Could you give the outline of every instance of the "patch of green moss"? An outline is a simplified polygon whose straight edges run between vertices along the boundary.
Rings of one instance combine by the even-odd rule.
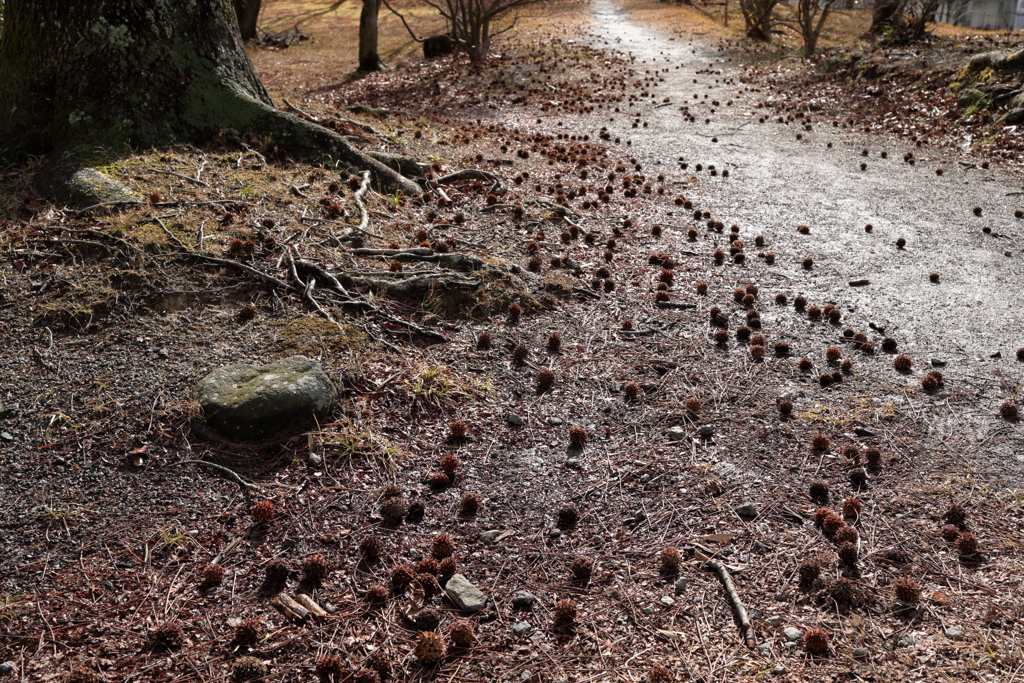
[[[339,327],[318,316],[310,315],[279,323],[276,336],[278,353],[274,357],[284,357],[294,355],[304,355],[311,358],[322,357],[366,348],[370,342],[366,334],[355,326],[342,323]]]

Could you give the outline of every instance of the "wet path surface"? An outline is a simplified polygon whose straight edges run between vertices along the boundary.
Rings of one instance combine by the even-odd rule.
[[[1014,354],[1024,341],[1024,220],[1014,218],[1015,209],[1024,207],[1020,180],[996,169],[968,168],[949,152],[914,146],[909,142],[842,131],[814,113],[810,132],[799,122],[777,124],[778,110],[756,107],[772,94],[738,82],[744,69],[707,39],[637,24],[612,1],[602,0],[593,5],[595,44],[632,59],[639,80],[656,72],[663,79],[640,104],[620,104],[621,112],[605,116],[603,124],[613,136],[620,136],[648,174],[679,176],[677,159],[685,159],[697,181],[682,192],[726,225],[739,224],[745,241],[760,233],[768,239],[764,250],[777,253],[775,282],[761,283],[770,289],[807,297],[811,303],[834,303],[844,311],[843,327],[869,332],[877,346],[883,329],[915,363],[914,372],[904,378],[892,371],[891,359],[883,353],[874,363],[890,371],[897,386],[905,378],[908,409],[913,409],[923,373],[932,359],[943,361],[948,395],[970,400],[954,410],[936,410],[937,436],[966,439],[992,460],[974,460],[986,470],[1002,470],[1009,460],[1011,481],[1022,471],[1019,427],[994,417],[1001,402],[1016,399],[1022,368]],[[708,164],[729,171],[729,177],[708,175]],[[696,121],[688,123],[680,107],[687,104]],[[801,260],[813,257],[813,270],[802,270]],[[916,166],[903,162],[905,152],[914,152]],[[810,236],[796,233],[800,224],[811,226]],[[936,406],[942,402],[921,397],[920,405]],[[850,287],[849,281],[868,279],[868,286]],[[680,225],[690,225],[689,216],[678,213]],[[907,240],[904,250],[896,247],[898,237]],[[938,283],[928,281],[932,272],[940,273]],[[632,128],[638,119],[648,127]]]

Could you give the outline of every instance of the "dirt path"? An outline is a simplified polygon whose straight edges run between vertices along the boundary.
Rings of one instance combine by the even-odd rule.
[[[844,327],[870,328],[893,339],[914,359],[915,371],[906,377],[907,389],[915,389],[932,359],[938,359],[955,393],[970,399],[957,411],[942,409],[935,426],[940,435],[972,433],[986,469],[1005,467],[1008,443],[996,434],[1021,442],[993,417],[1000,403],[1014,397],[1021,381],[1016,349],[1024,344],[1022,221],[1013,212],[1024,204],[1020,180],[1000,171],[969,168],[948,154],[904,141],[846,132],[815,116],[809,131],[799,122],[781,124],[757,104],[773,96],[769,91],[739,82],[745,73],[738,62],[700,36],[674,35],[636,22],[612,0],[601,0],[593,5],[595,40],[632,58],[639,72],[658,69],[661,79],[648,103],[628,108],[599,124],[631,144],[634,156],[647,168],[672,170],[678,159],[704,166],[684,193],[727,225],[738,222],[745,236],[764,234],[768,250],[778,253],[776,272],[780,289],[838,305],[844,310]],[[729,178],[708,175],[707,166],[729,171]],[[807,256],[814,258],[813,270],[804,270],[800,263]],[[680,109],[686,104],[697,121],[689,123]],[[811,226],[809,237],[796,232],[800,224]],[[1024,469],[1018,456],[1012,458],[1014,473]],[[916,166],[903,161],[906,152],[914,152]],[[850,287],[849,281],[868,279],[868,286]],[[929,400],[907,397],[909,403],[928,404]],[[941,275],[938,284],[928,281],[934,271]],[[897,238],[906,239],[905,249],[896,248]]]

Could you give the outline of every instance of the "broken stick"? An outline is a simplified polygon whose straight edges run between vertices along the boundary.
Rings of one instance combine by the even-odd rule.
[[[716,572],[726,592],[732,606],[739,628],[741,637],[749,648],[754,648],[756,644],[752,625],[742,602],[739,597],[731,578],[725,566],[716,560],[710,560],[705,563],[706,568]]]

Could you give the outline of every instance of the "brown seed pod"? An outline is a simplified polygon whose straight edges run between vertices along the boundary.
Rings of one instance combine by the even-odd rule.
[[[834,541],[838,544],[849,543],[856,545],[859,537],[858,531],[854,527],[847,525],[840,529],[835,535]]]
[[[827,502],[829,498],[829,488],[826,482],[818,480],[820,481],[813,481],[808,490],[810,499],[821,502]]]
[[[287,561],[281,558],[277,558],[268,562],[265,566],[265,579],[268,584],[282,584],[287,581],[291,571],[291,567]]]
[[[970,557],[978,553],[978,537],[969,531],[962,531],[960,535],[956,537],[956,552],[966,557]]]
[[[250,656],[244,656],[235,660],[232,664],[229,677],[232,683],[241,683],[252,681],[260,680],[266,677],[268,673],[267,667],[260,658]],[[340,678],[335,679],[320,679],[323,680],[328,680],[332,683],[336,683]]]
[[[475,640],[474,624],[470,620],[464,619],[459,619],[453,623],[449,630],[449,637],[454,644],[459,647],[468,647],[472,646]]]
[[[451,536],[446,533],[442,533],[435,536],[432,542],[432,554],[435,558],[442,559],[449,557],[453,554],[455,549],[454,542]]]
[[[941,530],[941,534],[945,541],[954,542],[958,537],[960,533],[960,529],[956,526],[952,524],[946,524]]]
[[[257,644],[262,637],[263,629],[259,621],[255,619],[247,619],[237,624],[234,630],[232,642],[239,645],[251,646]]]
[[[797,365],[798,369],[803,372],[809,372],[813,367],[813,362],[809,358],[803,357],[805,358],[801,358]]]
[[[446,473],[441,471],[432,473],[429,477],[429,483],[432,488],[439,489],[443,489],[449,486],[453,479]]]
[[[822,654],[828,651],[829,647],[829,638],[827,632],[819,628],[811,628],[806,631],[803,636],[803,645],[806,650],[814,654]]]
[[[460,514],[464,516],[472,516],[477,514],[481,506],[481,499],[479,495],[474,493],[468,493],[462,497],[460,504]]]
[[[622,322],[622,330],[626,331],[630,331],[634,329],[634,324],[633,320],[629,319],[624,319]]]
[[[786,398],[782,398],[777,400],[777,407],[780,414],[785,416],[791,414],[793,409],[793,403],[791,399]]]
[[[390,574],[390,578],[393,589],[397,592],[401,592],[414,580],[416,575],[412,566],[407,564],[402,564],[393,568]]]
[[[371,534],[362,537],[359,543],[359,549],[361,554],[368,559],[376,559],[380,556],[381,548],[381,542],[376,536]]]
[[[429,599],[441,592],[441,588],[435,575],[431,574],[417,574],[415,580],[423,587],[425,598]],[[423,614],[421,613],[421,619]]]
[[[844,577],[841,578],[828,582],[819,593],[819,597],[823,600],[832,601],[839,605],[853,605],[859,601],[860,591],[855,583]]]
[[[625,397],[629,401],[635,400],[641,392],[641,389],[638,383],[634,381],[630,381],[625,384],[623,389]]]
[[[529,355],[529,350],[524,344],[519,344],[513,349],[512,358],[513,365],[519,367],[524,365]]]
[[[807,304],[807,299],[803,296],[797,296],[794,300],[794,308],[799,312],[805,311]]]
[[[810,257],[805,257],[801,263],[802,267],[806,270],[809,270],[813,268],[813,259]]]
[[[963,528],[967,520],[967,513],[965,508],[961,505],[953,502],[944,514],[943,519],[948,523]]]
[[[727,330],[717,330],[713,335],[713,339],[717,344],[721,345],[725,345],[728,341],[729,336]]]
[[[812,449],[818,451],[827,451],[830,446],[830,440],[825,434],[817,433],[812,436]]]
[[[847,542],[841,542],[837,550],[837,553],[840,560],[845,566],[851,567],[856,565],[858,560],[858,553],[857,548],[853,543]]]
[[[557,332],[551,334],[548,339],[547,345],[547,349],[551,352],[556,353],[560,351],[562,346],[562,341],[560,336]]]
[[[787,304],[788,298],[786,294],[781,292],[775,295],[775,302],[779,305],[783,306]]]
[[[330,565],[322,554],[314,554],[307,557],[302,563],[301,568],[303,575],[308,581],[315,582],[319,582],[326,578],[331,569]]]
[[[752,344],[749,348],[751,356],[755,359],[762,359],[765,353],[764,345]]]
[[[670,670],[664,667],[658,666],[654,666],[649,672],[647,677],[648,683],[672,683],[674,679]]]
[[[456,573],[458,569],[456,560],[452,555],[440,561],[438,567],[438,579],[441,584],[445,583]]]
[[[431,631],[421,631],[418,635],[417,642],[413,654],[420,662],[426,665],[431,665],[435,664],[444,657],[447,651],[447,647],[443,639],[438,633]]]
[[[507,319],[509,324],[516,324],[520,321],[522,313],[522,307],[516,303],[512,303],[509,307],[507,313]]]
[[[708,288],[708,283],[704,281],[700,281],[696,283],[696,290],[698,294],[703,295],[707,294]]]
[[[368,603],[375,606],[380,606],[386,603],[388,596],[388,592],[387,588],[378,584],[373,585],[366,591],[365,598]]]
[[[449,426],[449,436],[455,439],[461,439],[465,437],[468,429],[467,423],[462,420],[453,420]]]
[[[822,314],[821,308],[815,305],[811,305],[806,310],[807,316],[812,320],[816,320],[820,318]]]
[[[538,388],[542,390],[549,390],[554,386],[556,379],[554,372],[549,369],[543,369],[538,372],[536,379]]]
[[[575,447],[580,448],[585,445],[587,438],[587,431],[582,427],[574,424],[569,431],[569,440],[571,445]]]
[[[894,368],[898,371],[902,372],[906,372],[910,370],[913,364],[912,358],[904,354],[899,354],[893,361]]]
[[[830,362],[837,362],[841,359],[842,355],[840,349],[835,346],[829,346],[826,351],[826,359]]]
[[[781,356],[787,356],[790,352],[790,346],[788,342],[784,341],[778,341],[774,343],[774,348],[776,355]]]
[[[554,614],[554,620],[558,625],[569,626],[576,622],[578,615],[578,608],[576,603],[572,599],[565,598],[557,601],[555,605]]]
[[[999,411],[1002,417],[1009,420],[1014,420],[1018,418],[1019,414],[1019,407],[1013,402],[1007,401],[1002,404]]]
[[[251,513],[256,522],[262,524],[268,524],[273,520],[275,513],[275,507],[271,501],[264,500],[256,503],[252,506]]]
[[[181,628],[176,624],[172,622],[163,622],[149,632],[148,645],[152,650],[165,652],[179,649],[184,642],[184,635]]]
[[[450,453],[441,458],[440,467],[442,472],[450,476],[453,476],[459,468],[459,457],[453,453]]]
[[[819,578],[822,569],[820,563],[815,560],[809,560],[800,564],[798,568],[798,573],[801,585],[809,585]]]
[[[493,338],[490,332],[484,330],[479,333],[477,339],[477,348],[486,350],[490,348],[493,342]]]
[[[415,570],[417,575],[427,574],[436,576],[439,572],[439,564],[438,560],[432,557],[422,559],[418,562]]]
[[[702,403],[700,399],[696,397],[689,397],[685,402],[685,406],[687,410],[691,413],[695,414],[699,414],[702,407]]]
[[[579,519],[579,511],[574,505],[565,505],[557,511],[557,525],[559,529],[569,529],[575,527]]]
[[[881,464],[881,454],[879,449],[875,448],[869,448],[864,451],[865,459],[869,467],[876,470]]]
[[[846,525],[844,520],[840,516],[833,513],[830,513],[824,520],[822,523],[822,529],[826,536],[833,537]]]
[[[867,485],[868,477],[864,468],[855,468],[849,472],[849,479],[852,486],[857,489],[864,489]]]
[[[855,497],[850,497],[842,500],[842,510],[844,517],[851,518],[859,517],[862,507],[861,501]]]
[[[920,603],[921,597],[921,591],[919,586],[915,580],[909,577],[900,577],[893,582],[892,587],[894,596],[896,600],[902,603],[911,605]]]
[[[775,263],[776,256],[773,252],[769,252],[764,255],[764,259],[767,265],[771,265]]]
[[[201,585],[204,587],[211,587],[219,585],[223,582],[225,571],[222,565],[218,564],[209,564],[204,569],[202,574]]]
[[[570,567],[570,572],[574,580],[585,583],[590,580],[593,572],[593,563],[589,558],[581,557],[577,557],[573,561]]]
[[[853,363],[851,359],[844,359],[840,365],[841,371],[847,373],[851,372],[853,367]]]
[[[682,559],[681,555],[676,547],[667,546],[659,553],[659,561],[662,569],[668,571],[674,571],[678,569],[681,563]]]
[[[380,683],[381,679],[379,673],[373,669],[361,668],[354,673],[350,683]]]

